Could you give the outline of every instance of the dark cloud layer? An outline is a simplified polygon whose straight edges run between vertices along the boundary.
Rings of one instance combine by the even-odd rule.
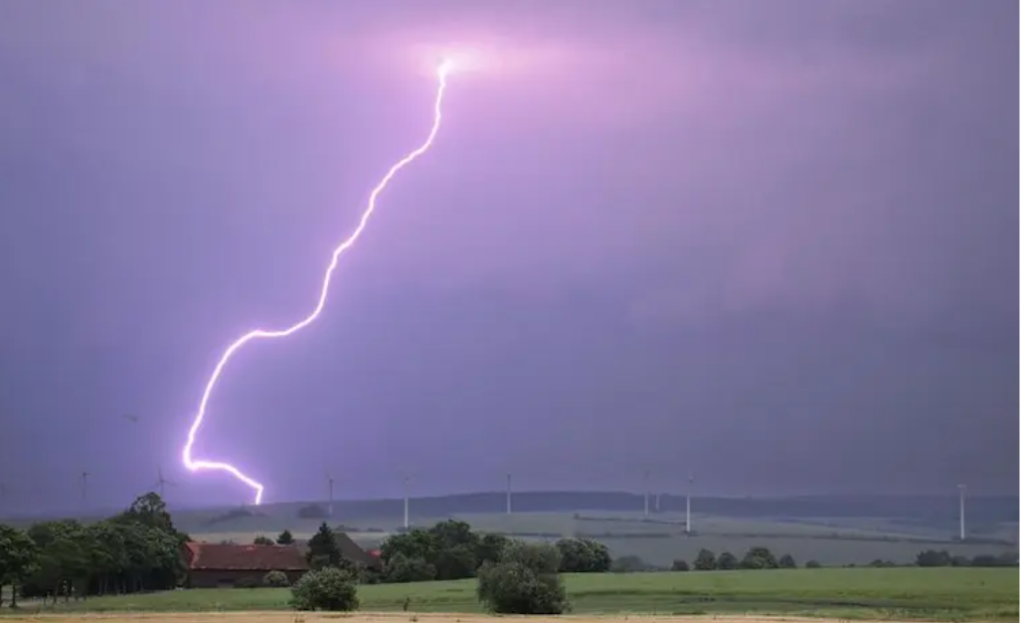
[[[432,2],[209,4],[192,0],[163,5],[5,3],[0,11],[0,405],[0,470],[25,508],[74,500],[77,471],[93,472],[96,503],[117,503],[150,484],[160,463],[170,474],[205,377],[230,339],[253,326],[289,323],[312,305],[328,252],[352,227],[369,189],[392,160],[421,141],[430,119],[431,64],[440,49],[467,52],[466,72],[454,76],[436,149],[395,181],[361,244],[343,260],[323,322],[286,342],[257,344],[232,363],[215,397],[200,444],[203,456],[231,458],[268,483],[270,500],[318,494],[320,473],[331,468],[349,497],[395,494],[401,471],[418,470],[424,492],[497,487],[507,469],[535,488],[634,487],[648,466],[667,489],[692,469],[712,492],[746,494],[821,491],[937,492],[963,480],[979,491],[1018,490],[1017,323],[1017,4],[1011,1],[867,0],[850,1]],[[229,479],[175,474],[181,501],[241,501],[248,494]]]

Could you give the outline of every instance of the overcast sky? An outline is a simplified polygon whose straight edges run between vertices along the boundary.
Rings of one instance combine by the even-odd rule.
[[[1018,490],[1017,322],[1018,185],[1017,3],[1012,0],[643,0],[449,0],[92,2],[9,1],[0,4],[0,473],[9,490],[6,504],[25,508],[77,503],[79,471],[90,471],[91,504],[120,504],[151,485],[161,464],[178,502],[242,502],[250,492],[226,475],[186,473],[178,455],[207,377],[227,344],[250,328],[289,325],[312,309],[332,247],[352,231],[370,190],[394,160],[421,143],[430,127],[438,55],[455,50],[468,70],[452,75],[435,148],[395,178],[358,245],[344,255],[321,320],[287,340],[249,344],[229,365],[212,400],[195,456],[234,461],[267,486],[267,501],[322,496],[324,470],[334,473],[341,498],[398,494],[401,472],[417,471],[417,492],[438,493],[501,487],[507,470],[523,488],[639,488],[644,468],[669,491],[691,470],[705,492],[746,495],[821,492],[936,493],[966,482],[975,492]]]

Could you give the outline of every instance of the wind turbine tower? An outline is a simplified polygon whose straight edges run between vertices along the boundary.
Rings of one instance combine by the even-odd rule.
[[[88,484],[89,472],[83,470],[80,475],[81,498],[82,508],[83,512],[87,507]]]
[[[512,513],[512,476],[510,472],[506,476],[506,514],[511,515]]]
[[[649,484],[650,474],[650,469],[644,471],[644,516],[648,518],[650,507],[649,509],[650,488]]]
[[[688,536],[691,532],[691,495],[694,484],[694,478],[692,474],[688,477],[688,485],[686,493],[685,516],[685,532]]]
[[[957,487],[959,492],[959,533],[960,541],[962,542],[966,540],[965,516],[965,507],[966,485],[960,483]]]
[[[403,525],[406,530],[408,530],[410,525],[409,518],[409,483],[411,478],[408,474],[403,477],[403,494],[404,512]]]
[[[333,505],[334,497],[333,499],[334,486],[335,480],[329,473],[325,472],[325,477],[327,482],[328,488],[328,507],[327,511],[328,517],[333,519]]]

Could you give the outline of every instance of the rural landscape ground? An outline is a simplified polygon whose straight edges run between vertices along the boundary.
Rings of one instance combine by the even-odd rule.
[[[614,557],[635,556],[654,567],[667,568],[677,559],[693,560],[701,549],[739,554],[754,546],[766,546],[779,555],[789,552],[801,566],[812,559],[826,566],[865,565],[878,561],[909,565],[923,549],[945,549],[953,556],[995,555],[1016,550],[1019,534],[1016,498],[981,498],[971,502],[966,543],[958,541],[958,508],[955,492],[950,496],[911,498],[876,496],[850,497],[831,496],[768,499],[692,498],[691,534],[685,532],[685,497],[662,495],[655,512],[655,498],[648,499],[649,512],[645,517],[643,496],[625,493],[523,493],[514,497],[515,513],[506,514],[504,493],[467,494],[410,500],[410,524],[427,527],[442,519],[455,518],[468,522],[478,532],[498,532],[531,540],[552,540],[575,536],[594,538],[606,544]],[[176,525],[193,536],[208,541],[250,542],[258,534],[272,535],[286,528],[302,539],[316,531],[320,517],[300,518],[301,510],[310,504],[268,504],[255,509],[232,508],[174,512]],[[332,524],[343,525],[347,534],[364,547],[374,547],[403,525],[402,500],[335,502]]]
[[[812,498],[764,500],[694,499],[690,536],[685,531],[684,499],[666,496],[645,516],[642,496],[626,494],[591,494],[588,502],[573,494],[535,493],[517,497],[522,512],[503,513],[504,494],[483,494],[410,500],[410,524],[424,527],[446,518],[462,519],[479,532],[499,532],[526,540],[553,541],[563,537],[584,536],[607,544],[614,558],[630,557],[643,562],[647,572],[565,575],[565,582],[575,621],[638,618],[668,622],[678,617],[708,615],[723,620],[758,616],[877,620],[954,621],[1019,619],[1019,568],[921,567],[913,565],[918,552],[935,548],[963,558],[1017,552],[1019,532],[1013,499],[975,500],[972,527],[963,543],[953,536],[959,526],[955,498]],[[5,618],[124,621],[312,621],[340,616],[289,612],[289,589],[264,588],[183,590],[71,600],[44,607],[28,599],[19,611],[0,610]],[[474,580],[359,586],[360,612],[345,617],[369,623],[434,619],[472,623],[483,615]],[[250,543],[258,535],[272,536],[287,528],[301,539],[310,536],[324,519],[311,516],[326,511],[326,501],[173,512],[175,525],[199,541]],[[367,548],[402,530],[402,501],[334,502],[331,521]],[[740,555],[754,545],[769,547],[775,555],[792,554],[800,568],[813,559],[824,568],[690,572],[665,571],[676,560],[693,561],[701,548]]]
[[[839,569],[715,572],[570,575],[565,579],[574,614],[582,616],[684,616],[711,615],[723,617],[757,614],[778,616],[876,620],[1006,620],[1019,618],[1019,574],[1017,569]],[[309,614],[270,615],[265,613],[288,610],[288,589],[210,589],[173,591],[131,596],[100,597],[60,605],[45,612],[62,615],[65,620],[98,615],[135,617],[142,613],[158,616],[154,620],[221,620],[212,616],[201,617],[202,612],[246,612],[250,620],[316,620]],[[408,620],[415,621],[421,613],[449,614],[448,620],[467,621],[481,613],[473,580],[366,586],[360,588],[361,611],[372,613],[399,611]],[[21,611],[21,615],[41,614],[29,608]],[[187,618],[179,619],[173,613],[191,613]],[[356,614],[350,617],[360,619],[366,615]],[[408,612],[402,612],[408,599]]]

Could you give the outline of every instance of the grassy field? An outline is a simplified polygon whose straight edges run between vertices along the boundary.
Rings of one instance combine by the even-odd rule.
[[[947,621],[1019,619],[1019,569],[922,568],[898,569],[838,569],[738,572],[570,575],[565,578],[574,613],[738,614],[743,613],[801,615],[840,618]],[[287,609],[288,589],[211,589],[173,591],[148,595],[94,598],[84,602],[57,605],[56,613],[121,612],[269,611]],[[372,612],[399,611],[408,597],[411,612],[479,613],[474,580],[446,582],[360,587],[361,610]]]

